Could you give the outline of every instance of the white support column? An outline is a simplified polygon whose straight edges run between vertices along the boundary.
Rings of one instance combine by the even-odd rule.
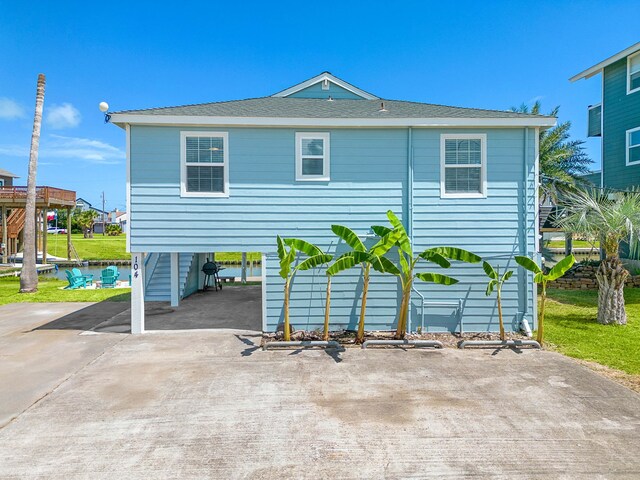
[[[242,252],[241,255],[241,282],[242,284],[246,284],[247,280],[247,256],[246,252]]]
[[[202,289],[204,285],[205,275],[203,271],[202,272],[202,267],[206,261],[206,255],[208,254],[200,253],[196,256],[198,263],[197,267],[198,271],[198,289]]]
[[[142,334],[145,330],[145,313],[144,290],[144,254],[131,252],[131,284],[132,289],[131,294],[131,334]]]
[[[170,262],[170,271],[171,293],[171,306],[178,306],[179,304],[180,283],[179,264],[179,253],[171,253]]]

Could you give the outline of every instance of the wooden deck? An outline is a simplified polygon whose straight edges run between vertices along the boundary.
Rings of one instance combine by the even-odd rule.
[[[75,208],[76,202],[76,192],[62,189],[45,186],[38,186],[36,189],[36,208]],[[7,186],[5,187],[0,187],[0,206],[4,206],[8,208],[25,208],[26,204],[27,186]]]

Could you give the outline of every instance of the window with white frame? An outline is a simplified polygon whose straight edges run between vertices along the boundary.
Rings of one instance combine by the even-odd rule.
[[[640,52],[639,52],[627,58],[627,94],[640,91]]]
[[[631,165],[640,164],[640,127],[629,130],[626,131],[626,164]]]
[[[317,133],[307,132],[296,132],[296,181],[328,181],[330,178],[330,134],[326,132]]]
[[[5,180],[1,178],[0,179],[0,187],[3,187],[4,186]]]
[[[228,176],[228,132],[181,132],[181,196],[229,196]]]
[[[486,134],[442,134],[441,139],[441,196],[445,198],[470,197],[486,197]]]

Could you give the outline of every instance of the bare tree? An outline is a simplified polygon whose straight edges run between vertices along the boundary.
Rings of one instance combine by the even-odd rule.
[[[45,74],[39,74],[37,84],[36,102],[29,161],[26,204],[25,209],[24,242],[23,260],[22,271],[20,277],[20,293],[31,293],[37,291],[38,283],[38,277],[36,263],[37,248],[35,244],[36,232],[36,224],[35,220],[36,208],[36,179],[38,155],[44,100],[45,90]]]

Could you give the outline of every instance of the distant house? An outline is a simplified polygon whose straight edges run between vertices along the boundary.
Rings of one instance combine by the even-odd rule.
[[[621,51],[572,77],[571,82],[601,74],[602,88],[602,97],[598,103],[588,106],[588,137],[601,137],[602,159],[602,169],[587,178],[601,187],[624,189],[640,186],[640,42]]]
[[[109,218],[110,213],[102,210],[98,208],[92,206],[92,204],[83,198],[80,197],[76,199],[76,207],[79,211],[92,210],[96,212],[98,216],[96,217],[95,222],[93,228],[94,233],[100,234],[104,232],[103,221],[103,217],[107,225],[110,223]]]
[[[6,170],[0,168],[0,187],[7,186],[13,186],[13,179],[15,178],[19,178],[18,176]]]
[[[447,245],[466,248],[515,273],[502,295],[508,308],[508,329],[518,329],[523,319],[535,325],[536,291],[532,276],[516,266],[513,255],[537,256],[538,218],[538,132],[556,124],[554,117],[382,99],[326,72],[268,97],[186,106],[112,112],[110,121],[126,131],[129,232],[127,247],[133,260],[132,332],[144,331],[144,300],[170,300],[174,305],[201,286],[198,275],[210,252],[262,251],[262,323],[264,331],[274,331],[283,320],[283,296],[276,247],[276,235],[304,238],[333,253],[345,252],[345,246],[331,233],[331,224],[349,225],[366,243],[376,242],[369,226],[387,224],[386,211],[392,209],[404,222],[417,252],[429,246]],[[461,279],[459,284],[446,287],[416,282],[411,308],[411,330],[419,326],[423,297],[436,303],[428,307],[424,325],[430,330],[456,330],[481,331],[496,330],[498,323],[495,305],[485,297],[486,277],[480,265],[457,265],[446,273]],[[300,272],[291,294],[291,322],[295,328],[322,328],[325,278],[323,271]],[[367,312],[368,329],[380,330],[394,327],[400,292],[395,277],[376,275],[371,282]],[[353,269],[334,278],[331,317],[331,327],[353,329],[358,321],[358,293],[363,286],[359,269]]]

